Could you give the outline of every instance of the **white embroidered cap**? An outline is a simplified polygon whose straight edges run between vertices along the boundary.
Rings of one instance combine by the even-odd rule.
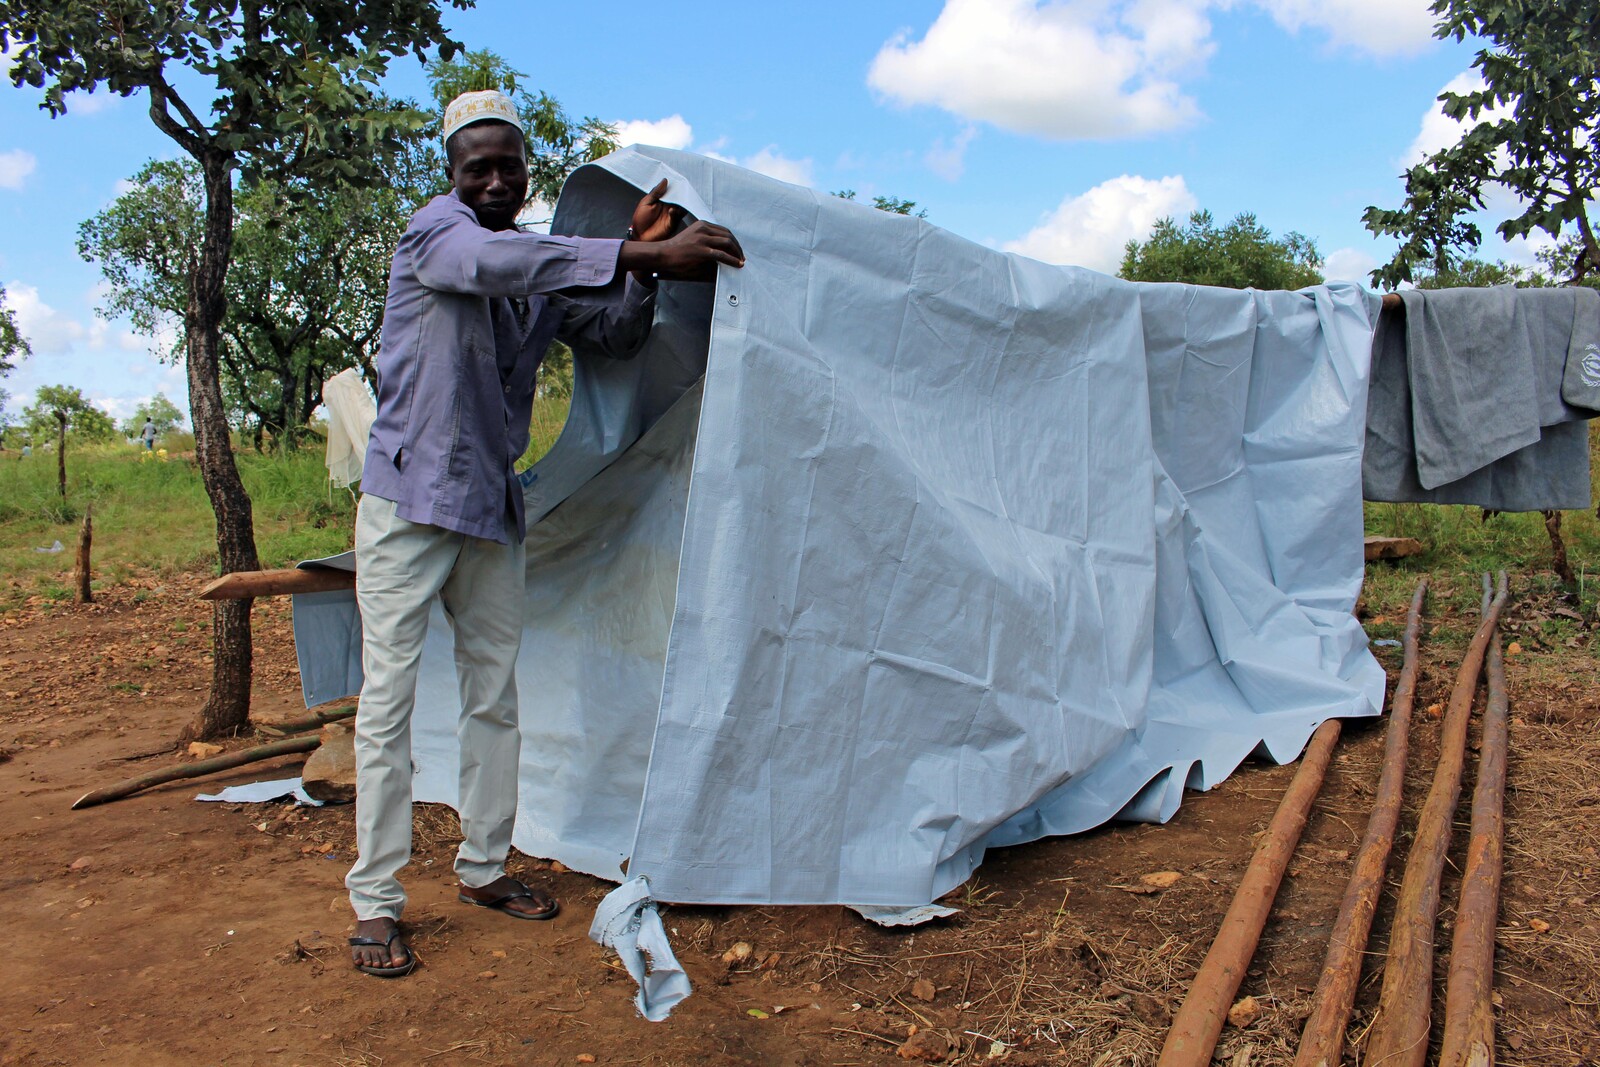
[[[466,92],[453,99],[446,108],[444,115],[443,138],[446,142],[458,130],[472,123],[492,119],[508,122],[521,131],[525,132],[522,122],[510,97],[501,91],[492,89]]]

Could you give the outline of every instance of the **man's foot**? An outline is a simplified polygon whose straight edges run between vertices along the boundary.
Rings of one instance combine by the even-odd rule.
[[[545,920],[554,918],[560,911],[559,903],[543,890],[531,888],[510,876],[504,875],[484,887],[474,888],[461,884],[458,898],[463,902],[500,911],[515,918],[529,920]]]
[[[348,938],[355,967],[364,973],[382,977],[399,977],[409,974],[417,964],[417,958],[401,938],[397,922],[392,918],[381,917],[368,920],[358,920],[354,936]]]

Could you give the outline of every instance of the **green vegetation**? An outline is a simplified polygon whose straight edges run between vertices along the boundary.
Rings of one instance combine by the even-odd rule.
[[[1127,243],[1119,276],[1130,281],[1167,282],[1269,290],[1292,290],[1321,283],[1323,260],[1312,240],[1294,231],[1277,240],[1251,213],[1242,213],[1225,226],[1218,227],[1209,211],[1192,212],[1186,225],[1180,226],[1171,218],[1159,219],[1147,240]]]
[[[173,449],[166,462],[127,445],[80,445],[70,441],[68,499],[63,503],[56,490],[56,464],[53,452],[38,449],[25,460],[13,452],[0,454],[0,615],[34,597],[69,602],[73,553],[84,504],[93,504],[96,589],[140,573],[172,575],[218,570],[214,521],[194,460]],[[254,502],[255,532],[263,568],[290,566],[299,560],[336,553],[351,548],[355,505],[351,493],[330,487],[320,449],[278,454],[237,453],[236,457],[246,489]],[[530,445],[521,467],[547,452],[565,423],[567,400],[541,399],[535,402]],[[34,552],[59,540],[64,547],[61,553]]]
[[[26,338],[22,336],[16,324],[14,312],[6,306],[6,296],[4,288],[0,286],[0,378],[12,370],[16,362],[32,353],[31,348]]]
[[[1426,264],[1443,273],[1479,247],[1483,235],[1474,219],[1486,207],[1486,197],[1498,186],[1515,195],[1521,212],[1495,228],[1507,240],[1539,231],[1572,243],[1559,277],[1575,281],[1600,272],[1600,247],[1590,215],[1600,184],[1594,146],[1600,135],[1600,94],[1593,91],[1600,55],[1600,36],[1594,31],[1600,7],[1594,0],[1434,0],[1437,38],[1483,43],[1472,64],[1482,81],[1478,88],[1440,94],[1443,113],[1462,124],[1460,139],[1405,171],[1405,199],[1398,209],[1366,208],[1362,222],[1375,234],[1399,238],[1400,246],[1390,261],[1372,273],[1374,282],[1393,289]]]
[[[1372,638],[1399,638],[1403,630],[1405,611],[1418,579],[1426,574],[1430,580],[1430,625],[1441,625],[1464,643],[1476,624],[1482,572],[1507,570],[1519,595],[1565,601],[1566,605],[1541,616],[1542,640],[1553,646],[1583,634],[1585,623],[1600,617],[1600,520],[1594,510],[1562,512],[1562,532],[1577,585],[1565,589],[1551,569],[1552,547],[1541,513],[1486,514],[1478,507],[1369,503],[1364,506],[1366,535],[1417,538],[1425,547],[1424,553],[1396,561],[1369,564],[1363,594],[1369,615],[1367,629]],[[1591,463],[1600,469],[1600,426],[1597,422],[1590,430]],[[1440,623],[1447,609],[1459,619],[1453,623]]]

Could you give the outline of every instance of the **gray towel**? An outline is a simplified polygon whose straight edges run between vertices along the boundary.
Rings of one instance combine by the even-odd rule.
[[[1600,290],[1580,288],[1566,291],[1574,294],[1574,314],[1561,391],[1562,399],[1573,408],[1588,411],[1592,417],[1600,414]]]
[[[1405,312],[1384,311],[1375,335],[1363,472],[1364,494],[1368,500],[1469,504],[1505,511],[1587,508],[1591,499],[1586,420],[1596,409],[1567,403],[1564,381],[1573,362],[1568,354],[1597,323],[1575,330],[1593,296],[1588,290],[1495,288],[1403,292]]]

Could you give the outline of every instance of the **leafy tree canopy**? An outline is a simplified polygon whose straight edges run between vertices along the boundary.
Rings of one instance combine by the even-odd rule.
[[[1502,186],[1520,198],[1522,212],[1495,227],[1507,239],[1542,231],[1556,238],[1571,237],[1574,255],[1559,276],[1577,280],[1600,272],[1600,252],[1590,212],[1600,184],[1600,31],[1600,0],[1435,0],[1436,37],[1487,42],[1472,61],[1484,85],[1466,93],[1446,92],[1439,97],[1445,114],[1464,124],[1458,143],[1434,153],[1405,172],[1405,198],[1399,209],[1367,208],[1362,221],[1375,234],[1397,237],[1401,243],[1392,260],[1373,272],[1373,281],[1390,289],[1409,279],[1420,265],[1428,264],[1434,273],[1446,272],[1481,246],[1482,234],[1474,218],[1492,187]]]
[[[522,87],[520,80],[528,77],[491,50],[465,51],[459,58],[443,57],[428,64],[427,72],[437,109],[429,130],[436,143],[442,132],[442,112],[448,103],[463,92],[498,89],[514,98],[527,135],[530,174],[529,204],[539,201],[553,206],[568,175],[578,167],[617,150],[616,128],[593,117],[573,120],[556,99],[543,92],[531,93]]]
[[[1497,261],[1492,263],[1478,258],[1453,259],[1446,269],[1440,271],[1424,265],[1412,279],[1418,289],[1514,285],[1526,288],[1554,287],[1566,284],[1576,255],[1581,254],[1581,247],[1578,241],[1570,239],[1536,253],[1537,266]],[[1600,288],[1600,274],[1591,274],[1576,284],[1592,288]]]
[[[136,437],[142,432],[144,422],[147,418],[153,423],[155,432],[159,436],[172,432],[184,423],[184,414],[162,393],[158,392],[154,397],[138,406],[133,416],[123,422],[122,431],[125,436]]]
[[[31,354],[30,345],[17,326],[13,311],[6,306],[6,296],[4,288],[0,286],[0,377],[4,375],[14,368],[15,363]]]
[[[36,438],[53,438],[60,426],[55,414],[58,410],[66,415],[68,431],[88,440],[108,440],[115,436],[116,429],[111,417],[88,400],[77,387],[62,385],[45,385],[37,390],[34,403],[24,408],[21,421],[27,433]]]
[[[433,191],[442,155],[420,135],[408,135],[384,147],[392,182],[376,186],[306,185],[295,195],[282,182],[260,178],[243,182],[234,198],[234,233],[226,283],[227,307],[221,326],[222,388],[232,422],[276,443],[293,443],[303,431],[326,378],[349,366],[358,366],[370,377],[381,324],[389,259],[409,216]],[[159,337],[181,323],[188,301],[188,281],[204,223],[203,184],[197,165],[184,160],[152,161],[136,174],[127,193],[80,226],[78,248],[85,260],[97,262],[110,285],[101,315],[127,316],[142,333]],[[176,360],[180,347],[157,355]]]
[[[1312,240],[1293,231],[1278,240],[1249,213],[1243,213],[1219,229],[1209,211],[1196,211],[1182,227],[1172,218],[1159,219],[1147,240],[1128,242],[1119,274],[1124,279],[1149,282],[1179,282],[1235,288],[1296,289],[1321,283],[1323,260]]]
[[[379,5],[350,2],[240,2],[236,0],[55,0],[47,4],[22,0],[0,0],[0,31],[11,40],[12,83],[45,89],[42,107],[55,115],[67,113],[72,92],[103,85],[124,97],[147,88],[152,121],[197,160],[217,153],[240,160],[252,172],[299,177],[375,180],[379,175],[369,162],[373,149],[399,130],[422,128],[431,117],[415,110],[397,110],[372,89],[393,56],[415,53],[422,60],[434,45],[453,55],[436,0],[407,0]],[[168,65],[184,67],[215,82],[209,115],[180,96],[168,78]],[[449,0],[458,9],[470,8],[472,0]]]
[[[926,209],[914,210],[917,206],[915,201],[892,196],[879,196],[872,197],[873,207],[889,213],[910,216],[918,218],[926,218],[928,213]],[[854,201],[858,198],[855,189],[836,190],[832,195],[842,199]]]

